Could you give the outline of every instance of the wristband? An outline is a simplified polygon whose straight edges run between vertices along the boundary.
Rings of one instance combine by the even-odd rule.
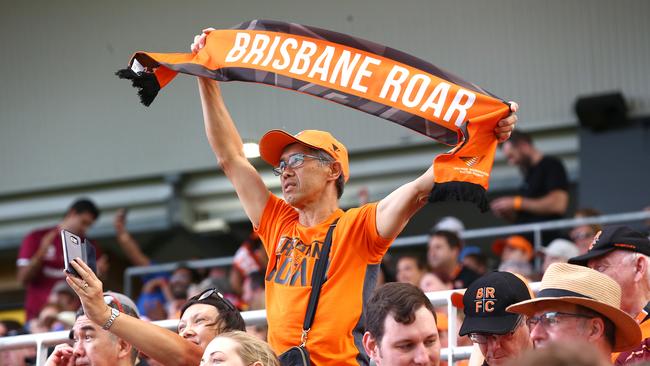
[[[111,309],[111,315],[104,325],[101,327],[105,330],[109,330],[116,318],[120,315],[120,311],[118,309],[112,308]]]
[[[521,209],[523,199],[522,196],[515,196],[513,199],[513,209],[516,211],[520,211]]]

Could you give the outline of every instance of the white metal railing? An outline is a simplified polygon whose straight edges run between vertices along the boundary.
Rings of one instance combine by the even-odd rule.
[[[448,326],[448,347],[441,349],[441,360],[447,360],[451,366],[456,361],[470,358],[472,350],[471,346],[457,347],[458,336],[456,331],[458,310],[451,302],[451,294],[460,290],[446,290],[442,291],[431,292],[426,294],[433,306],[444,306],[447,308]],[[29,347],[36,347],[36,365],[40,366],[44,364],[46,360],[48,347],[69,341],[69,331],[59,331],[46,333],[32,334],[0,338],[0,352],[15,349]],[[256,310],[254,311],[246,311],[241,313],[246,325],[259,325],[266,324],[266,310]],[[165,320],[152,323],[164,328],[176,331],[179,320]],[[539,287],[539,282],[529,284],[535,292]]]
[[[650,219],[650,210],[633,212],[572,219],[565,219],[536,223],[514,225],[477,229],[465,230],[462,234],[462,239],[472,239],[486,237],[495,237],[521,233],[534,232],[534,250],[542,249],[541,231],[570,228],[581,225],[594,224],[609,224],[640,221]],[[146,266],[138,266],[128,267],[124,273],[124,293],[128,296],[133,296],[132,285],[134,276],[143,275],[161,272],[173,271],[180,262],[191,268],[219,267],[232,265],[233,257],[221,257],[217,258],[175,262]],[[390,247],[397,248],[421,245],[425,245],[429,239],[427,234],[397,238]]]

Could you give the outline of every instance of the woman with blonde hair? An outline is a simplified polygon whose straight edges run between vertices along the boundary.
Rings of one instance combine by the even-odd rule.
[[[234,366],[280,366],[278,358],[267,343],[251,335],[241,331],[233,331],[220,334],[211,341],[204,352],[200,365],[205,366],[219,365]]]

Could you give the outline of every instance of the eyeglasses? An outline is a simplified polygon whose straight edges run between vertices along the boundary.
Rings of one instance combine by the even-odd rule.
[[[548,312],[538,316],[529,317],[526,322],[530,329],[534,328],[539,322],[546,330],[556,325],[560,322],[559,319],[563,317],[585,318],[587,319],[595,317],[593,316],[583,314],[579,314],[556,312]]]
[[[207,299],[211,297],[225,304],[228,310],[233,311],[237,311],[237,310],[233,304],[223,296],[224,295],[217,290],[218,289],[213,288],[211,289],[206,290],[198,296],[197,301],[201,301]]]
[[[294,169],[301,167],[304,163],[305,158],[315,159],[321,161],[329,161],[322,157],[306,154],[298,153],[290,156],[286,162],[281,160],[278,167],[273,168],[273,171],[276,176],[280,176],[284,172],[287,167]]]
[[[524,323],[523,316],[519,316],[512,331],[508,333],[504,334],[475,333],[470,333],[468,336],[472,342],[481,345],[487,344],[489,339],[493,339],[494,343],[512,339],[516,330]]]

